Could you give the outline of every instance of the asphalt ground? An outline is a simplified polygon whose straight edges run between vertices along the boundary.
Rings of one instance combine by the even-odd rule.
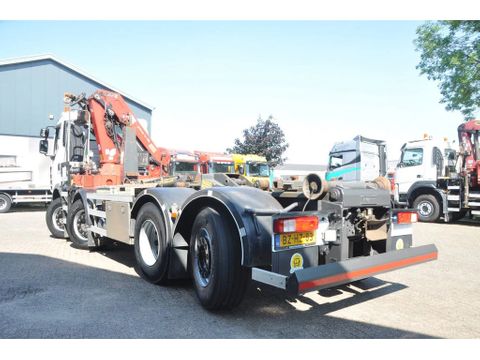
[[[45,223],[44,207],[18,208],[8,214],[0,214],[0,338],[311,338],[480,338],[480,227],[474,222],[465,221],[458,224],[416,224],[414,228],[414,245],[433,243],[439,248],[439,260],[381,275],[354,284],[291,298],[282,291],[252,281],[241,306],[231,311],[209,312],[199,306],[191,281],[178,281],[167,287],[149,284],[136,273],[133,249],[127,245],[112,243],[101,251],[92,252],[75,249],[67,240],[51,238]]]

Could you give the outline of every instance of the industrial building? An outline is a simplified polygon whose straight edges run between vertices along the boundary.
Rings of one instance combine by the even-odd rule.
[[[40,129],[49,126],[55,126],[65,106],[63,101],[65,92],[77,94],[84,92],[88,96],[98,89],[110,90],[121,94],[141,123],[150,131],[151,127],[152,107],[64,62],[51,55],[41,55],[0,61],[0,213],[9,211],[12,204],[36,202],[49,202],[51,197],[50,186],[50,158],[39,153]],[[54,115],[54,121],[50,121],[50,115]]]
[[[38,136],[41,128],[52,124],[48,117],[53,114],[57,119],[64,108],[63,98],[65,92],[77,94],[84,92],[89,95],[98,89],[105,89],[115,91],[122,95],[138,118],[147,121],[149,132],[151,128],[151,120],[153,107],[87,74],[83,71],[51,55],[36,56],[19,58],[0,61],[0,135]]]

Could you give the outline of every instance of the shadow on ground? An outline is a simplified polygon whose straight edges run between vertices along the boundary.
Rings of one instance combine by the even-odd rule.
[[[305,296],[289,299],[284,292],[256,283],[252,283],[241,306],[235,310],[214,313],[206,311],[198,304],[191,282],[175,283],[167,287],[153,285],[135,276],[85,266],[43,256],[22,254],[0,253],[0,338],[7,338],[426,338],[424,334],[329,316],[331,312],[387,295],[404,288],[402,284],[386,283],[375,278],[350,286],[346,286],[321,292],[320,296],[328,301],[320,304]],[[110,245],[114,247],[105,251],[106,256],[134,266],[133,254],[126,246]],[[353,296],[336,301],[335,296],[345,291],[354,292]],[[302,302],[306,307],[305,311],[298,310],[291,302]],[[362,286],[368,291],[360,291]]]
[[[48,204],[40,203],[33,203],[29,204],[25,203],[18,203],[20,204],[16,204],[11,207],[8,213],[29,212],[35,212],[46,211]]]

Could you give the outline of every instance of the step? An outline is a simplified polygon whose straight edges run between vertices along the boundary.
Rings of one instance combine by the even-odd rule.
[[[458,190],[461,188],[458,186],[448,186],[447,188],[450,190]]]
[[[448,200],[460,201],[460,196],[458,195],[448,195],[447,197],[447,201]]]

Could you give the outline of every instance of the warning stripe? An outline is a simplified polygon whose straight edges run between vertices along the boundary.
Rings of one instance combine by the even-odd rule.
[[[340,282],[350,281],[358,278],[362,278],[374,275],[375,274],[384,272],[419,263],[437,259],[438,255],[437,251],[430,253],[387,263],[353,271],[318,279],[310,281],[303,282],[299,284],[299,291],[330,284]]]

